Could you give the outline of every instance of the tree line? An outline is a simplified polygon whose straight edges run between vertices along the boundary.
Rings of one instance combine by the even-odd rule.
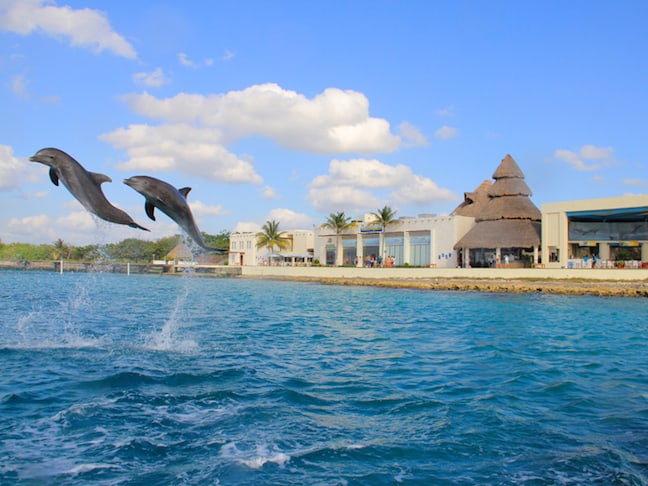
[[[151,241],[129,238],[116,243],[110,243],[101,245],[93,244],[82,246],[76,246],[65,243],[61,238],[50,244],[9,243],[5,244],[0,241],[0,259],[23,260],[58,260],[62,259],[74,261],[93,262],[104,260],[138,263],[144,263],[149,262],[153,259],[163,259],[183,239],[180,234]],[[215,235],[202,233],[205,243],[210,246],[228,249],[230,232],[223,231]]]

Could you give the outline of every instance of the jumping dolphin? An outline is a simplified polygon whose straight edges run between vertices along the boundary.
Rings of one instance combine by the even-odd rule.
[[[61,150],[54,148],[45,148],[40,150],[28,160],[50,166],[49,176],[53,184],[58,186],[60,180],[73,196],[90,212],[102,219],[113,223],[127,225],[131,227],[149,231],[135,222],[127,213],[111,204],[106,198],[101,188],[102,182],[112,182],[111,178],[106,175],[88,171],[72,157]]]
[[[155,221],[154,209],[157,207],[179,225],[193,240],[197,244],[205,250],[212,252],[225,253],[227,250],[210,247],[206,245],[200,232],[195,222],[186,198],[191,189],[190,187],[186,187],[179,189],[161,180],[148,176],[134,176],[122,181],[127,185],[131,187],[146,198],[145,207],[146,213],[150,219]]]

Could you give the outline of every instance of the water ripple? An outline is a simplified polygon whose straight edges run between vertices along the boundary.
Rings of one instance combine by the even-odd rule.
[[[648,484],[648,324],[644,319],[648,305],[638,299],[433,292],[328,286],[282,282],[193,278],[0,272],[0,313],[0,483],[55,484],[519,484]]]

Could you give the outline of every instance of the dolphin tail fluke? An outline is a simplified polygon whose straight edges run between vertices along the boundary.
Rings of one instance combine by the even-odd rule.
[[[206,245],[204,246],[200,245],[201,248],[206,252],[222,255],[228,253],[227,249],[211,247]]]
[[[150,230],[134,222],[128,224],[128,226],[133,228],[140,229],[146,231],[150,231]]]

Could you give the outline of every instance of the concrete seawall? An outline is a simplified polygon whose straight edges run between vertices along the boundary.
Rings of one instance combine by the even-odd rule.
[[[564,280],[625,281],[648,281],[648,269],[559,269],[501,268],[497,269],[483,268],[464,269],[460,268],[372,268],[342,267],[292,267],[270,266],[241,266],[242,276],[249,277],[299,277],[349,279],[379,279],[383,280],[400,279],[470,279],[485,280],[489,279],[498,280],[543,280],[547,279]]]
[[[597,269],[443,269],[411,268],[378,268],[282,267],[242,267],[242,276],[253,278],[269,278],[342,285],[354,285],[432,290],[474,291],[500,293],[546,293],[553,294],[640,297],[648,297],[648,272],[640,270],[620,269],[601,270]]]

